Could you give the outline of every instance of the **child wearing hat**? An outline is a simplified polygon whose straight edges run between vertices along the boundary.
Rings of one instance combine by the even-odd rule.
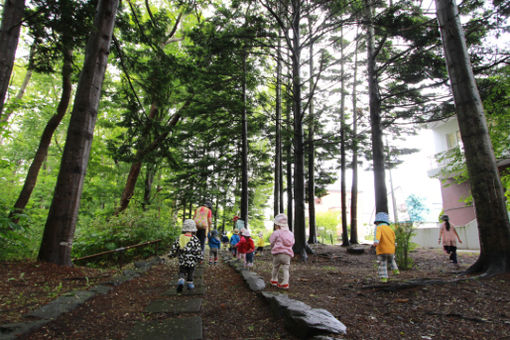
[[[253,267],[253,257],[255,249],[254,243],[250,233],[248,229],[242,229],[242,237],[240,241],[236,246],[241,257],[244,261],[245,268],[249,268]]]
[[[287,216],[284,214],[279,214],[275,216],[274,221],[275,230],[271,235],[269,239],[271,246],[271,253],[273,257],[273,266],[270,284],[283,289],[289,289],[289,271],[291,258],[295,255],[292,248],[295,242],[294,235],[289,229]],[[278,278],[279,276],[280,268],[282,272],[281,283]]]
[[[221,243],[218,237],[218,233],[217,230],[212,230],[208,235],[209,252],[209,265],[212,265],[214,259],[214,264],[217,264],[218,257],[218,253],[221,245]]]
[[[179,269],[177,285],[177,292],[181,292],[183,289],[185,281],[189,290],[194,289],[193,276],[195,268],[200,261],[203,260],[203,256],[200,241],[196,235],[197,229],[194,220],[190,219],[186,219],[183,224],[182,233],[179,237],[173,244],[168,257],[178,256]]]
[[[377,212],[374,223],[376,226],[376,233],[374,243],[376,250],[378,266],[378,274],[381,282],[385,283],[388,282],[388,266],[390,266],[394,274],[396,275],[400,274],[394,257],[395,251],[395,234],[389,225],[389,218],[387,212]]]

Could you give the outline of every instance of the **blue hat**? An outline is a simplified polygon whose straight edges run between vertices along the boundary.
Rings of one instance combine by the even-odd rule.
[[[387,213],[385,212],[378,212],[375,217],[375,219],[374,223],[380,222],[384,222],[385,223],[390,224],[389,221],[389,217]]]

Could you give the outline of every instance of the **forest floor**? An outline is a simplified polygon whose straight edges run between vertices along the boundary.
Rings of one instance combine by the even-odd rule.
[[[441,250],[419,249],[410,254],[415,264],[412,270],[402,270],[399,276],[391,276],[388,284],[379,284],[376,272],[375,255],[366,252],[360,255],[347,254],[345,247],[316,245],[306,264],[294,259],[291,265],[290,289],[283,292],[314,307],[326,309],[347,326],[347,334],[343,339],[510,339],[510,273],[483,279],[459,274],[477,259],[477,253],[459,252],[460,267],[453,266]],[[123,339],[136,322],[147,319],[143,311],[150,302],[174,285],[176,267],[175,260],[153,267],[143,275],[114,288],[107,295],[100,295],[28,335],[23,339]],[[203,298],[202,313],[204,339],[295,339],[283,326],[282,321],[272,316],[263,299],[249,289],[239,274],[230,267],[220,262],[216,267],[205,264],[204,283],[206,289]],[[23,315],[50,301],[59,295],[74,289],[83,289],[109,280],[118,271],[92,269],[81,267],[65,268],[43,263],[27,262],[0,263],[0,324],[19,321]],[[269,282],[271,267],[271,256],[268,251],[255,257],[255,271]],[[267,287],[271,291],[280,291],[273,287]]]

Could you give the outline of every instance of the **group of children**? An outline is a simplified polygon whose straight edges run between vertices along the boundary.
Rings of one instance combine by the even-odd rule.
[[[196,266],[203,261],[203,252],[201,246],[200,241],[196,235],[197,229],[195,221],[191,219],[188,219],[183,222],[182,233],[172,246],[169,255],[171,257],[178,256],[179,269],[178,272],[177,291],[182,292],[185,282],[189,291],[194,289],[193,277]],[[278,214],[274,220],[274,231],[269,239],[271,246],[271,253],[273,257],[273,268],[270,283],[274,286],[284,289],[289,289],[289,275],[290,261],[294,254],[292,248],[294,244],[294,235],[289,229],[286,214]],[[222,243],[226,244],[230,243],[232,255],[244,261],[245,268],[249,269],[253,267],[253,260],[255,252],[255,244],[248,229],[244,227],[244,222],[241,220],[237,220],[233,236],[228,241],[228,237],[224,233],[220,239],[217,230],[212,230],[208,235],[210,252],[209,259],[209,264],[216,264],[218,260],[218,254]],[[257,244],[257,252],[262,252],[264,245],[263,233],[258,233],[259,238]],[[282,273],[281,281],[278,280],[280,269]]]
[[[272,270],[270,284],[283,289],[289,289],[289,271],[291,259],[294,255],[292,248],[295,242],[294,235],[289,229],[287,217],[285,214],[278,214],[274,219],[274,230],[269,239],[271,249],[273,269]],[[188,219],[183,222],[182,233],[172,246],[169,256],[178,256],[179,261],[179,277],[177,283],[177,291],[182,291],[186,279],[187,289],[194,289],[193,276],[196,265],[203,260],[203,253],[200,242],[196,235],[197,228],[194,220]],[[233,256],[238,258],[244,262],[245,268],[253,268],[253,260],[255,252],[255,244],[248,229],[244,227],[244,222],[237,219],[234,233],[230,239],[224,233],[220,239],[216,230],[212,230],[208,235],[210,251],[209,264],[216,264],[218,260],[218,255],[222,242],[225,246],[229,245]],[[378,212],[374,221],[375,231],[374,246],[376,250],[378,266],[378,275],[381,282],[388,282],[388,267],[396,275],[401,274],[395,261],[395,233],[390,227],[389,218],[387,212]],[[444,248],[453,263],[457,264],[456,251],[456,240],[461,241],[453,226],[449,222],[448,216],[442,216],[444,222],[440,231],[439,243],[442,239]],[[259,233],[259,239],[257,243],[257,251],[263,251],[264,243],[263,234]],[[279,280],[280,271],[282,275]]]

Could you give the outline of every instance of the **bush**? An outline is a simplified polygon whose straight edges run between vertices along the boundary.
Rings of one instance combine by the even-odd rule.
[[[410,238],[414,235],[414,227],[412,222],[402,222],[396,225],[392,225],[395,232],[396,240],[396,244],[395,255],[397,264],[400,269],[404,270],[411,269],[413,265],[413,260],[409,256],[410,251],[416,248],[416,244],[410,242]]]
[[[128,210],[119,215],[108,218],[100,216],[90,221],[89,225],[80,227],[77,231],[73,247],[73,257],[77,258],[119,248],[159,239],[163,240],[156,246],[149,246],[129,249],[122,253],[115,253],[109,256],[99,257],[91,262],[118,262],[121,256],[123,262],[131,261],[136,258],[145,257],[163,253],[172,243],[180,232],[180,227],[176,227],[174,221],[170,222],[163,220],[157,211],[142,211]]]
[[[340,212],[331,211],[329,212],[317,213],[316,217],[317,235],[318,240],[323,243],[327,243],[334,244],[337,238],[337,226],[339,223]]]

